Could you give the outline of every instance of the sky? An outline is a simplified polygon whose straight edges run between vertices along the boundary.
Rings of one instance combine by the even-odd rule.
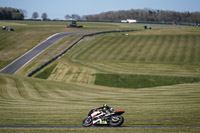
[[[27,18],[31,18],[33,12],[38,12],[38,13],[40,17],[42,13],[47,13],[49,19],[66,19],[63,17],[67,14],[77,14],[81,16],[84,15],[96,14],[108,11],[128,10],[131,9],[145,9],[143,8],[156,9],[165,10],[178,11],[182,12],[187,11],[191,12],[200,11],[200,0],[0,0],[0,7],[12,7],[14,8],[23,9],[27,11]]]

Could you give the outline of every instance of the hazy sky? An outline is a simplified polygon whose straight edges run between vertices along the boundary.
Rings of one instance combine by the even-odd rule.
[[[189,11],[191,12],[196,11],[200,11],[200,0],[0,0],[0,7],[12,7],[17,8],[24,9],[28,12],[28,17],[26,18],[31,18],[33,12],[37,11],[40,15],[45,12],[47,13],[49,18],[52,19],[58,18],[60,19],[64,19],[65,14],[71,14],[76,13],[74,14],[84,15],[95,14],[108,11],[126,10],[133,9],[142,9],[146,8],[157,9],[167,10],[180,11]]]

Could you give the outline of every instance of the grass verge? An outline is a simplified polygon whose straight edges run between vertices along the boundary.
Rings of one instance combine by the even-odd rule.
[[[98,85],[113,87],[122,88],[144,88],[160,86],[164,86],[171,85],[188,83],[199,82],[200,80],[200,78],[196,77],[187,77],[169,76],[164,76],[146,75],[134,75],[126,74],[128,75],[123,74],[119,75],[120,74],[96,74],[96,77],[95,84]]]
[[[49,77],[56,66],[58,64],[53,64],[47,68],[46,69],[35,76],[36,78],[47,79]]]

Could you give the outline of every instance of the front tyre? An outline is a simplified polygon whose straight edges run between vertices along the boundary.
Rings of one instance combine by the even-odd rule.
[[[91,117],[87,117],[87,118],[83,120],[82,125],[84,127],[88,127],[92,125],[92,118]]]
[[[110,123],[110,126],[114,127],[121,126],[123,124],[124,120],[123,116],[118,115],[116,116],[112,116]]]

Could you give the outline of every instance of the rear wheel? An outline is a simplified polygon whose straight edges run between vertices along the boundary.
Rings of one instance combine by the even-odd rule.
[[[117,126],[121,126],[123,124],[124,120],[123,116],[118,115],[116,116],[112,116],[110,123],[110,126],[117,127]]]
[[[91,117],[87,117],[87,118],[83,120],[82,125],[84,127],[88,127],[92,125],[92,118]]]

